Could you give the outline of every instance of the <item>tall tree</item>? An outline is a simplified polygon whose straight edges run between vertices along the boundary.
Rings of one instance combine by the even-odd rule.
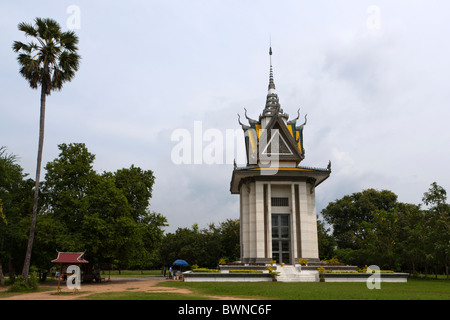
[[[84,143],[59,144],[60,155],[45,166],[46,172],[41,194],[44,204],[45,214],[37,216],[40,227],[36,230],[36,247],[41,252],[54,253],[55,247],[61,250],[86,250],[85,258],[92,263],[99,263],[109,261],[113,258],[123,266],[127,266],[131,261],[137,265],[148,265],[154,257],[163,236],[163,228],[167,222],[166,218],[159,214],[153,213],[144,207],[150,201],[153,178],[152,171],[133,166],[129,169],[122,169],[117,171],[117,175],[110,172],[98,173],[93,169],[95,155],[89,152]]]
[[[26,233],[23,227],[25,221],[27,226],[31,212],[33,196],[32,191],[34,183],[31,179],[25,179],[26,175],[23,171],[22,167],[17,163],[17,157],[12,154],[8,154],[5,147],[0,147],[0,282],[1,282],[3,266],[5,266],[9,269],[9,273],[13,274],[16,267],[20,268],[23,260],[22,252],[25,251]],[[20,256],[17,255],[20,251]]]
[[[45,167],[46,170],[45,181],[42,188],[42,194],[44,201],[44,206],[48,214],[56,215],[58,219],[65,220],[72,229],[76,227],[84,215],[83,200],[87,195],[92,182],[97,175],[93,167],[95,155],[89,152],[84,143],[76,143],[66,144],[64,143],[57,146],[61,151],[58,157],[52,161],[47,163]]]
[[[397,266],[396,251],[399,241],[399,218],[400,214],[396,207],[389,210],[376,210],[372,212],[373,217],[372,222],[365,222],[363,223],[366,233],[364,244],[365,249],[370,253],[370,257],[376,261],[376,264],[384,268],[395,269]]]
[[[3,213],[3,208],[2,199],[0,199],[0,224],[2,223],[7,224],[7,222],[5,217]],[[0,257],[0,285],[2,285],[2,287],[5,283],[4,274],[3,275],[2,261]]]
[[[17,28],[24,33],[26,37],[31,37],[36,40],[28,43],[15,41],[12,47],[15,53],[19,53],[17,60],[20,66],[20,74],[28,81],[31,88],[36,89],[40,86],[41,90],[40,107],[40,118],[38,151],[35,184],[34,199],[30,231],[26,253],[22,273],[24,279],[27,280],[29,271],[31,255],[33,245],[37,214],[40,174],[43,148],[46,98],[53,90],[61,90],[64,83],[72,80],[79,67],[80,57],[77,53],[79,40],[76,34],[72,31],[62,32],[60,25],[55,20],[49,19],[35,18],[35,25],[21,22]]]
[[[428,236],[430,244],[430,249],[428,253],[428,256],[435,268],[437,277],[437,268],[444,266],[447,277],[449,279],[450,255],[450,205],[446,203],[447,199],[447,194],[446,190],[435,182],[433,182],[427,192],[425,192],[422,199],[425,205],[430,206],[427,214],[428,226]]]
[[[333,237],[329,234],[330,230],[328,227],[327,229],[325,225],[321,220],[317,220],[318,241],[319,253],[319,257],[321,260],[325,260],[333,258],[335,254],[336,244],[336,243]]]
[[[221,250],[221,257],[227,258],[229,262],[235,261],[240,259],[240,219],[226,219],[225,221],[220,223],[218,228],[220,236]]]
[[[147,209],[150,204],[150,200],[152,196],[153,185],[155,181],[155,178],[151,170],[142,170],[142,169],[131,164],[131,167],[118,170],[114,173],[116,187],[120,189],[125,195],[129,204],[132,208],[132,216],[135,221],[139,222],[147,216]]]
[[[333,229],[333,235],[339,248],[343,248],[360,249],[367,235],[364,223],[371,223],[373,220],[373,211],[378,210],[383,210],[387,211],[394,208],[397,203],[397,195],[390,191],[386,190],[379,191],[374,189],[368,189],[351,195],[347,195],[342,198],[328,204],[326,208],[322,210],[322,214],[325,220]]]

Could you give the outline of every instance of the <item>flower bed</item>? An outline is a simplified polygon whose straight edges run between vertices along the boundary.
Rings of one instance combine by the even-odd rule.
[[[191,270],[195,273],[220,273],[221,271],[216,269],[200,268],[196,268]]]
[[[228,270],[229,273],[263,273],[263,271],[261,270]]]
[[[183,274],[183,281],[188,282],[250,282],[273,281],[271,274],[262,272],[258,273],[245,273],[241,272],[231,273],[228,272],[224,273],[210,272],[212,273],[192,272],[187,272]]]
[[[204,268],[195,268],[191,271],[185,272],[183,276],[184,281],[189,282],[237,282],[243,281],[247,282],[266,281],[273,281],[273,273],[266,269],[265,265],[255,264],[250,265],[246,264],[234,263],[225,265],[226,267],[220,264],[220,270]]]
[[[257,264],[238,264],[237,263],[233,264],[219,265],[219,267],[221,271],[239,270],[260,270],[258,271],[266,270],[267,266],[264,264],[259,263]]]

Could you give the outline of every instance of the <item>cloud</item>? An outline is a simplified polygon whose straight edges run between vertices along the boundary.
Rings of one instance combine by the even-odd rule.
[[[444,40],[450,31],[447,2],[400,1],[379,3],[381,25],[376,32],[367,28],[368,4],[360,1],[308,3],[292,2],[197,1],[112,3],[104,1],[93,2],[81,1],[79,5],[81,12],[80,49],[82,64],[74,80],[48,99],[44,163],[56,157],[58,143],[85,142],[92,153],[96,154],[95,169],[111,171],[134,164],[154,171],[157,180],[151,208],[168,217],[172,228],[219,221],[239,215],[239,197],[228,193],[233,164],[175,165],[170,156],[175,143],[170,138],[175,129],[184,128],[193,134],[194,121],[201,121],[203,130],[216,129],[225,136],[226,130],[240,130],[236,116],[246,108],[250,117],[257,118],[264,108],[269,74],[268,44],[271,33],[275,81],[282,108],[292,117],[300,107],[301,117],[308,113],[308,122],[304,132],[306,158],[301,165],[325,168],[331,159],[333,173],[316,191],[318,211],[335,198],[370,187],[391,190],[399,195],[399,201],[418,203],[432,181],[436,181],[446,189],[450,189],[450,174],[448,170],[450,131],[446,130],[449,115],[450,42]],[[34,173],[37,148],[39,92],[31,90],[19,75],[15,54],[9,49],[0,52],[0,81],[1,99],[0,136],[10,152],[19,155],[26,172]],[[31,22],[35,16],[52,16],[65,26],[68,4],[57,1],[45,1],[24,7],[19,3],[0,3],[0,47],[10,48],[13,40],[24,40],[16,26],[21,21]],[[236,139],[234,149],[242,151],[245,141]]]

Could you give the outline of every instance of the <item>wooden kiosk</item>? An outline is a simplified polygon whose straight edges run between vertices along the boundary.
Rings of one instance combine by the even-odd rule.
[[[67,269],[67,267],[71,265],[75,265],[80,266],[80,264],[87,264],[88,262],[87,260],[83,259],[84,252],[58,252],[57,250],[58,254],[57,258],[51,261],[52,263],[56,263],[60,264],[60,269],[58,279],[58,287],[56,291],[61,292],[60,284],[62,275],[63,276],[67,276],[68,274],[66,273]]]

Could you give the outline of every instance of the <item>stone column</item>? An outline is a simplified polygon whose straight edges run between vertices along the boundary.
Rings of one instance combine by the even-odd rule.
[[[310,217],[309,221],[311,230],[312,230],[310,238],[311,242],[310,249],[311,251],[310,258],[319,260],[318,240],[317,227],[317,218],[316,207],[315,192],[315,188],[313,184],[307,184],[307,188],[310,192],[309,202],[308,203],[308,212],[310,216]]]
[[[300,213],[300,218],[301,222],[300,226],[301,244],[301,257],[309,259],[318,259],[317,225],[316,218],[315,205],[315,201],[314,192],[311,193],[311,185],[305,182],[299,184]]]
[[[241,255],[241,262],[245,262],[244,260],[249,257],[250,252],[250,248],[249,241],[250,243],[249,232],[249,192],[246,184],[243,184],[240,190],[241,201],[240,222]]]
[[[249,225],[248,236],[249,238],[248,247],[248,253],[247,257],[254,260],[256,256],[256,193],[255,182],[251,182],[248,184],[250,189],[249,196],[249,206],[248,213],[249,221],[248,219]],[[252,262],[254,261],[249,261]]]
[[[261,259],[265,259],[265,236],[264,213],[264,183],[258,180],[255,184],[255,253],[254,257],[257,262]]]
[[[266,258],[270,260],[272,260],[272,223],[271,225],[272,218],[271,214],[272,210],[271,205],[271,184],[269,181],[267,190],[267,209],[266,224],[267,222],[266,229]]]
[[[290,221],[291,219],[291,235],[290,233],[291,241],[291,249],[290,247],[291,255],[291,263],[294,264],[296,263],[297,252],[297,236],[298,230],[297,232],[296,214],[296,210],[295,189],[295,184],[291,182],[291,199],[290,203],[291,215]]]

